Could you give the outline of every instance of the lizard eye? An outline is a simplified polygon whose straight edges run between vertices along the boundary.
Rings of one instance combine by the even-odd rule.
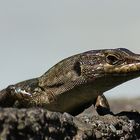
[[[118,63],[119,61],[118,57],[114,55],[110,54],[106,56],[106,59],[107,63],[112,64],[110,65],[114,65]]]

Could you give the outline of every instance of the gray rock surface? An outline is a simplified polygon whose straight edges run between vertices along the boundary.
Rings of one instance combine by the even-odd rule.
[[[61,113],[51,112],[44,109],[38,108],[23,109],[9,108],[0,108],[0,140],[64,140],[72,140],[70,139],[76,140],[105,139],[124,139],[135,139],[140,139],[140,114],[137,112],[122,112],[113,116],[113,115],[98,116],[98,115],[93,116],[85,114],[80,115],[76,117],[74,117],[66,113],[62,114]]]

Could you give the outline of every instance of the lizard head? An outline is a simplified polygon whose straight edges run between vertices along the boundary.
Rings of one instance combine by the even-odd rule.
[[[135,54],[132,52],[124,48],[117,48],[119,49],[105,50],[103,52],[104,56],[103,57],[104,61],[103,66],[105,74],[109,74],[118,76],[122,75],[127,76],[136,75],[136,78],[139,74],[140,76],[140,55],[136,54]]]
[[[134,53],[124,48],[120,48],[116,49],[107,49],[95,51],[86,52],[85,56],[87,57],[83,61],[84,66],[86,63],[86,66],[81,67],[81,70],[85,73],[86,77],[86,79],[88,79],[91,81],[95,80],[95,79],[100,82],[100,85],[107,87],[112,88],[122,83],[132,79],[140,76],[140,55]]]

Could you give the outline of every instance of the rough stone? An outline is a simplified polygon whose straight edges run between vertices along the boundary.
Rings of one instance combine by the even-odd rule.
[[[122,112],[115,115],[109,115],[101,116],[95,115],[93,116],[83,115],[75,117],[70,115],[67,113],[63,113],[63,114],[56,112],[51,112],[44,109],[38,108],[23,109],[9,108],[0,108],[0,140],[27,140],[25,139],[34,140],[63,140],[61,139],[68,140],[78,140],[101,139],[117,139],[115,140],[124,139],[140,139],[140,114],[137,112]]]

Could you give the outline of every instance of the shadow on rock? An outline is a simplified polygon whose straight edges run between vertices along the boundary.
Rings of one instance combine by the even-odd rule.
[[[115,116],[127,116],[130,120],[134,120],[135,122],[140,124],[140,113],[139,112],[135,112],[131,111],[133,112],[129,111],[125,111],[115,114]]]

